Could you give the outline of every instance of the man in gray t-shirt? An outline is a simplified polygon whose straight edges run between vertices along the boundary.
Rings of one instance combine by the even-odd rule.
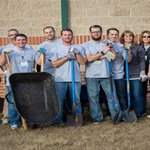
[[[100,85],[101,85],[106,95],[109,108],[111,114],[111,118],[114,119],[115,115],[115,112],[112,103],[112,99],[110,81],[109,77],[108,64],[108,60],[115,59],[112,56],[115,56],[114,51],[112,53],[109,45],[106,45],[106,42],[105,42],[101,40],[102,32],[102,27],[98,25],[94,25],[89,28],[92,40],[89,41],[83,44],[84,47],[86,51],[87,60],[86,69],[86,76],[87,90],[88,94],[90,111],[91,117],[95,125],[103,120],[103,114],[100,106],[99,99],[99,95]],[[117,111],[120,112],[120,108],[118,100],[116,96],[116,93],[114,93],[115,95],[114,99],[115,101],[115,106]],[[106,57],[109,55],[107,54],[111,54],[111,57]]]
[[[62,42],[61,42],[52,49],[53,55],[51,58],[52,64],[54,68],[55,66],[55,72],[54,76],[56,85],[56,89],[58,94],[58,97],[60,101],[62,107],[61,112],[54,122],[54,123],[61,124],[62,122],[62,114],[63,104],[68,88],[71,96],[72,97],[71,91],[72,87],[72,65],[71,63],[73,58],[74,60],[74,66],[75,86],[75,110],[76,116],[81,116],[82,112],[80,100],[81,83],[80,70],[80,65],[86,64],[85,63],[85,58],[84,49],[78,45],[73,44],[71,43],[73,38],[73,33],[71,29],[63,29],[61,32]]]
[[[34,62],[38,60],[38,56],[36,52],[31,48],[30,47],[26,47],[27,39],[26,35],[22,34],[16,34],[14,39],[16,44],[14,47],[15,48],[7,48],[3,49],[3,52],[1,56],[0,57],[0,66],[2,66],[6,64],[7,63],[6,54],[6,52],[9,58],[12,70],[12,72],[10,69],[10,73],[15,73],[28,72],[33,72],[34,70]],[[17,129],[20,125],[20,118],[15,108],[14,101],[12,94],[12,93],[9,94],[8,112],[10,121],[11,129]],[[8,92],[11,92],[11,87],[9,85],[8,88]]]
[[[48,26],[44,28],[43,31],[44,35],[46,39],[47,40],[43,42],[38,46],[38,50],[40,54],[40,50],[41,48],[45,49],[45,55],[44,53],[45,59],[44,68],[44,72],[47,72],[51,74],[52,75],[54,75],[54,68],[51,63],[50,59],[52,56],[52,54],[51,49],[56,46],[56,45],[60,43],[61,40],[58,38],[56,38],[55,33],[55,29],[53,27],[49,26]]]

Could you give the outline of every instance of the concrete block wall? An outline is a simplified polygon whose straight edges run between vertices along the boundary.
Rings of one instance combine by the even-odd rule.
[[[75,35],[87,35],[89,26],[95,24],[99,24],[103,26],[104,32],[111,27],[117,27],[122,33],[125,29],[129,29],[138,34],[145,29],[150,29],[150,4],[149,0],[124,0],[126,1],[120,0],[68,0],[69,6],[69,12],[68,10],[69,18],[69,25],[73,30]],[[29,36],[41,36],[43,27],[49,25],[54,26],[57,32],[57,35],[59,35],[61,30],[61,0],[0,0],[0,37],[7,37],[7,30],[11,28],[17,28],[23,33],[27,34]]]

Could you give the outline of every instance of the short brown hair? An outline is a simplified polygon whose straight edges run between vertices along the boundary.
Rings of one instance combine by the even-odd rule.
[[[43,28],[43,34],[45,31],[45,29],[52,29],[55,33],[55,29],[51,26],[47,26]]]
[[[121,34],[120,39],[120,43],[123,44],[125,43],[124,38],[125,35],[128,34],[132,37],[133,37],[132,43],[135,43],[134,39],[135,39],[134,33],[133,32],[129,30],[126,30]]]
[[[71,29],[67,28],[63,29],[61,31],[61,37],[64,31],[68,31],[72,33],[73,36],[73,31]]]

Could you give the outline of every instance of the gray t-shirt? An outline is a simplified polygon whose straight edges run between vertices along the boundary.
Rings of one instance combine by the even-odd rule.
[[[18,51],[16,47],[16,50],[12,52],[9,55],[8,54],[9,58],[11,65],[12,69],[12,73],[18,73],[29,72],[33,72],[34,70],[34,62],[38,60],[38,56],[36,52],[32,49],[31,49],[25,47],[24,49],[20,51],[19,49]],[[4,53],[6,49],[4,49],[3,51]]]
[[[86,78],[107,78],[109,77],[108,70],[108,66],[107,62],[108,63],[107,59],[103,58],[105,59],[99,59],[95,61],[91,62],[87,62],[86,67]],[[105,46],[105,43],[101,42],[97,43],[92,40],[90,40],[83,44],[83,46],[85,49],[86,54],[89,54],[94,55],[103,50]]]
[[[55,69],[55,81],[58,82],[71,82],[72,80],[72,74],[71,61],[66,61],[64,64],[59,67]],[[66,46],[61,43],[60,42],[59,46],[57,45],[52,49],[53,53],[53,55],[51,59],[51,60],[56,61],[54,60],[58,60],[65,56],[67,56],[67,55],[69,51],[70,47],[73,47],[79,50],[82,56],[85,57],[85,53],[84,49],[80,46],[75,44],[73,44],[70,46]],[[74,68],[75,78],[75,82],[81,82],[80,70],[80,66],[76,60],[74,62]]]
[[[10,43],[10,44],[7,45],[2,48],[2,51],[6,51],[4,50],[7,49],[7,48],[13,50],[13,51],[17,51],[17,49],[14,45]],[[10,74],[9,71],[7,64],[6,65],[6,70],[7,68],[6,73],[6,86],[10,86],[9,79]],[[28,44],[26,44],[25,47],[29,49],[33,50],[31,46]]]
[[[112,61],[112,68],[111,69],[113,70],[111,70],[113,78],[116,79],[123,79],[124,75],[124,61],[123,54],[124,56],[123,52],[124,50],[123,49],[123,45],[119,43],[117,43],[111,42],[115,51],[117,55],[116,59]]]
[[[42,48],[46,49],[45,59],[44,70],[46,72],[51,73],[49,74],[54,75],[54,70],[55,70],[52,65],[51,62],[51,58],[53,54],[52,55],[51,49],[57,45],[58,44],[59,46],[59,44],[61,40],[62,39],[54,39],[56,40],[52,42],[46,41],[45,41],[38,46],[38,49]]]

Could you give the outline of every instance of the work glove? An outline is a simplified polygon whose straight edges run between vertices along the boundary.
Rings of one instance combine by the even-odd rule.
[[[3,53],[8,54],[12,53],[14,51],[12,50],[13,49],[7,48],[3,50]]]
[[[144,71],[141,71],[140,76],[141,77],[139,77],[142,82],[146,81],[147,79],[147,75],[145,75]]]
[[[46,49],[41,47],[38,51],[40,54],[45,54],[46,53]]]
[[[148,80],[150,80],[150,73],[148,73],[147,78],[148,76]]]
[[[69,52],[67,55],[68,59],[70,60],[75,59],[75,54],[73,52]]]
[[[114,60],[115,59],[115,55],[111,52],[109,50],[106,54],[101,57],[101,59],[105,58],[109,60],[108,61]]]
[[[79,54],[81,52],[79,50],[73,47],[72,46],[69,50],[69,52],[71,52],[72,54],[72,52],[76,54]]]

